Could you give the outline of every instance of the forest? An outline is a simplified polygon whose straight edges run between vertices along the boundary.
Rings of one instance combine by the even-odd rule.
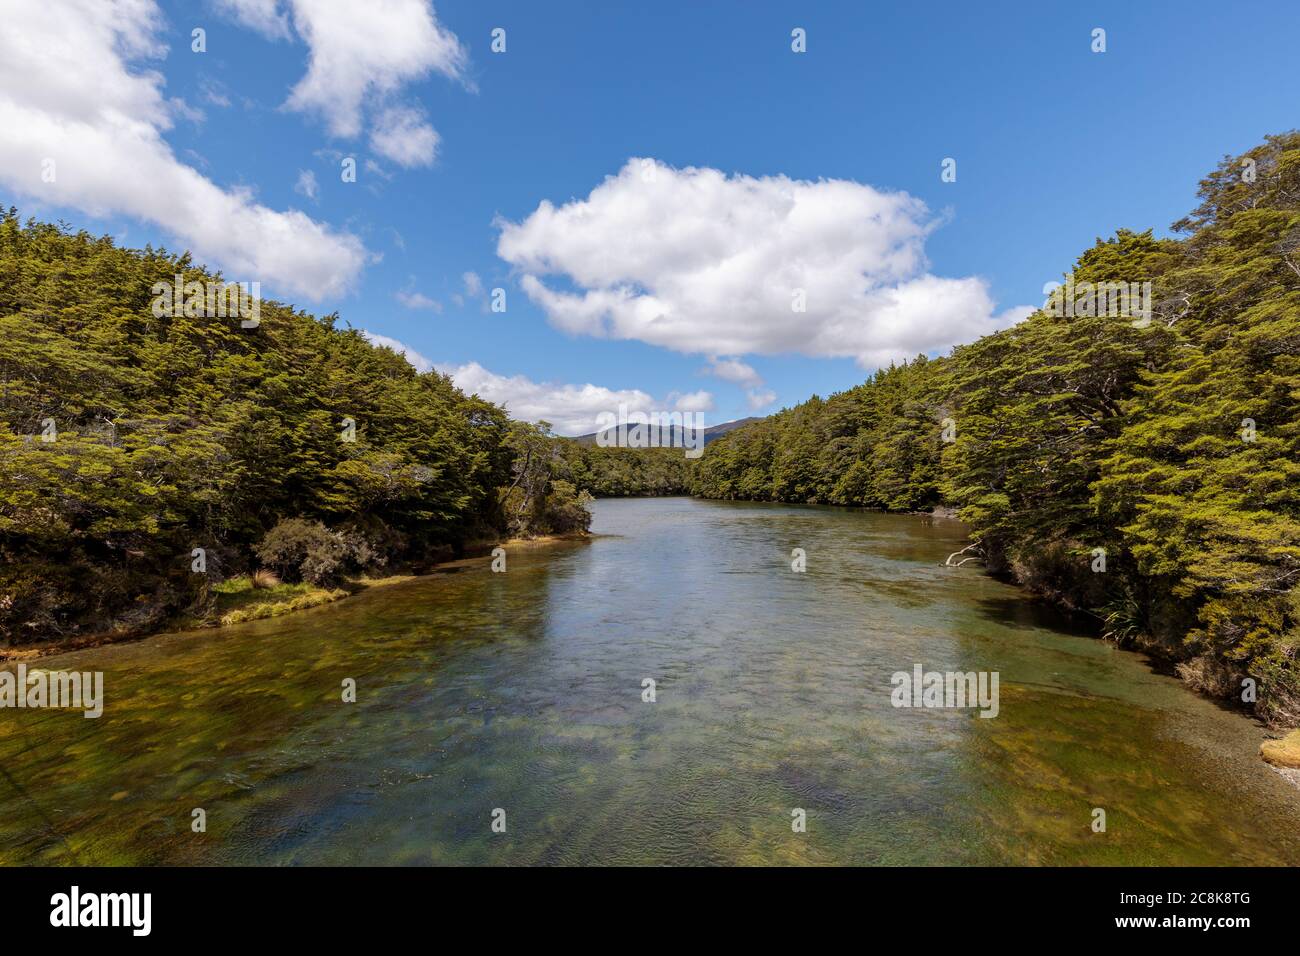
[[[1223,162],[1199,184],[1199,206],[1172,226],[1177,239],[1123,229],[1083,251],[1067,280],[1073,289],[1151,282],[1150,316],[1119,316],[1110,308],[1045,308],[1011,328],[957,348],[947,357],[917,359],[877,371],[864,384],[824,399],[819,396],[717,439],[698,463],[692,490],[710,498],[839,504],[893,510],[952,508],[969,525],[973,547],[963,556],[1095,618],[1108,638],[1171,658],[1189,684],[1211,695],[1243,701],[1272,723],[1300,724],[1300,401],[1300,133],[1288,132]]]
[[[12,646],[100,631],[152,631],[180,617],[201,621],[208,617],[224,580],[265,570],[286,582],[330,586],[351,575],[423,565],[505,537],[583,531],[590,519],[585,496],[565,477],[566,461],[546,426],[510,421],[502,408],[464,394],[439,372],[417,373],[400,354],[373,345],[333,315],[317,318],[279,302],[263,301],[254,326],[197,308],[158,308],[158,284],[221,284],[221,278],[166,250],[128,250],[66,226],[21,220],[12,207],[0,217],[0,643]]]

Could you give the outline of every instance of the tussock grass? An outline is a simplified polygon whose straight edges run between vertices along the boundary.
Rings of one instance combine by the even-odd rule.
[[[341,588],[323,588],[308,583],[267,585],[264,580],[256,583],[248,576],[240,576],[223,582],[214,587],[217,597],[217,620],[222,626],[278,616],[327,603],[347,596],[350,592]]]

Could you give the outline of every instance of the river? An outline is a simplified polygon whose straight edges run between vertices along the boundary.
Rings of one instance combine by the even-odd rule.
[[[951,520],[840,509],[674,499],[599,500],[591,540],[509,550],[506,573],[493,573],[486,558],[298,614],[216,630],[172,634],[47,658],[32,667],[104,672],[105,712],[97,720],[64,710],[0,710],[0,862],[110,864],[1300,864],[1300,791],[1258,760],[1259,724],[1193,694],[1134,653],[1118,650],[974,565],[947,569],[943,559],[965,543],[963,526]],[[932,671],[996,671],[1000,676],[998,716],[985,720],[974,709],[893,707],[891,675],[920,665]],[[790,569],[795,548],[806,553],[806,572]],[[342,701],[346,679],[356,681],[356,702]]]

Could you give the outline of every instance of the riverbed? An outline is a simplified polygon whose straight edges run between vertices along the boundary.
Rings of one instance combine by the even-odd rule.
[[[944,568],[944,557],[966,544],[964,527],[953,520],[842,509],[666,498],[598,501],[591,539],[509,551],[503,574],[487,558],[298,614],[210,631],[172,634],[41,659],[41,669],[104,672],[104,715],[94,720],[72,710],[0,710],[0,863],[157,864],[1300,864],[1300,790],[1258,760],[1259,724],[1197,695],[1135,655],[971,565]],[[969,707],[895,707],[891,677],[919,666],[926,671],[998,673],[997,716]],[[807,570],[791,568],[801,548]]]

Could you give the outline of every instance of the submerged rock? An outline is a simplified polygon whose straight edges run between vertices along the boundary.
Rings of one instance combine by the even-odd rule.
[[[1266,740],[1261,744],[1260,753],[1263,759],[1274,766],[1293,769],[1300,769],[1300,730],[1294,730],[1283,738],[1276,740]]]

